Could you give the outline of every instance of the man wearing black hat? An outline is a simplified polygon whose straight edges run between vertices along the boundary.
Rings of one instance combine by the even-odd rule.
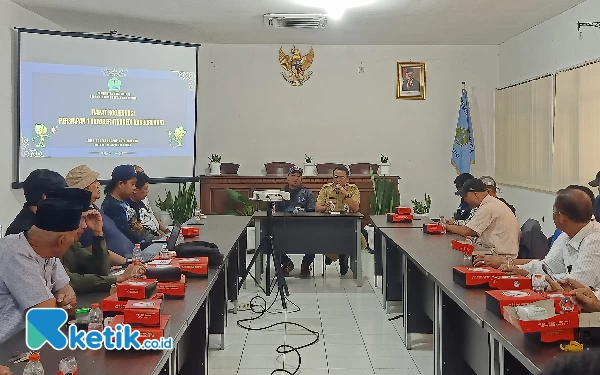
[[[82,219],[82,226],[77,233],[77,239],[69,248],[61,259],[70,278],[73,289],[78,293],[105,292],[109,291],[112,284],[124,281],[132,277],[135,266],[130,264],[123,274],[116,276],[109,275],[110,269],[110,258],[104,237],[102,216],[98,210],[90,209],[91,191],[74,188],[62,188],[48,193],[48,198],[60,199],[71,202],[82,207],[83,214]],[[78,240],[86,227],[93,233],[91,251],[83,247]]]
[[[52,198],[43,201],[37,205],[36,221],[34,226],[27,232],[8,236],[0,240],[0,315],[2,319],[0,326],[0,344],[25,328],[25,314],[28,309],[35,307],[55,308],[60,307],[74,315],[76,307],[75,292],[69,284],[69,278],[59,259],[64,255],[77,238],[80,228],[85,225],[82,216],[83,208],[79,205],[67,200]]]
[[[600,220],[600,195],[595,198],[593,209],[596,220]],[[599,187],[600,185],[600,172],[598,172],[595,179],[589,182],[589,185],[593,187]]]
[[[477,211],[471,219],[465,226],[447,225],[447,232],[465,236],[478,237],[481,245],[487,248],[491,248],[493,252],[499,255],[508,255],[515,258],[518,254],[520,229],[517,220],[515,216],[508,206],[496,198],[490,195],[485,184],[479,179],[472,179],[465,182],[462,188],[459,192],[462,198],[473,208],[477,207]]]
[[[290,200],[277,202],[275,204],[276,211],[281,212],[293,212],[293,209],[300,208],[307,212],[315,212],[315,200],[312,191],[302,186],[302,180],[303,170],[295,166],[289,169],[287,180],[287,184],[283,190],[290,193]],[[314,260],[315,254],[305,254],[302,261],[301,270],[301,276],[305,277],[310,276],[310,267]],[[282,254],[282,269],[285,277],[294,269],[294,265],[291,259],[287,254]]]
[[[458,208],[454,214],[453,219],[457,221],[460,220],[467,220],[471,212],[471,208],[462,197]],[[462,188],[465,182],[469,180],[475,178],[469,173],[463,173],[455,178],[454,182],[456,189],[456,195],[459,195],[459,192]]]

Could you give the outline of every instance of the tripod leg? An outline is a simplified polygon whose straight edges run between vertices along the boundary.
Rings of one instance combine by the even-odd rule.
[[[265,285],[266,295],[270,297],[271,290],[270,285],[271,281],[270,268],[270,261],[272,254],[272,237],[268,238],[267,239],[268,243],[267,241],[266,258],[267,256],[265,271]],[[273,258],[274,264],[277,261]],[[275,267],[277,267],[277,264],[275,264]]]
[[[275,266],[275,271],[277,279],[278,288],[282,304],[283,310],[287,309],[286,297],[289,296],[289,290],[285,278],[283,277],[281,263],[281,255],[275,252],[273,254]]]
[[[245,285],[246,280],[251,271],[252,268],[256,261],[259,256],[261,256],[264,251],[264,240],[263,240],[256,249],[254,254],[243,275],[242,276],[238,285],[238,294],[241,289],[243,285]],[[257,285],[259,285],[258,280],[256,280]]]

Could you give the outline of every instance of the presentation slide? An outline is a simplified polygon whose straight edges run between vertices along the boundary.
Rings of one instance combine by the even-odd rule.
[[[142,64],[136,63],[135,48],[122,55],[109,58],[110,65],[95,65],[93,55],[86,64],[58,63],[54,61],[25,61],[22,57],[20,65],[20,126],[19,175],[21,182],[33,169],[44,168],[55,170],[64,175],[72,168],[85,163],[100,173],[103,180],[109,178],[113,167],[119,164],[139,164],[153,177],[190,177],[193,172],[196,117],[196,74],[194,70],[184,71],[172,69],[148,69]],[[111,52],[113,46],[124,47],[139,47],[136,43],[88,39],[84,39],[88,48],[105,46],[105,52]],[[160,47],[171,49],[176,47],[151,45],[155,52],[160,54]],[[73,37],[49,36],[53,39],[78,39]],[[65,54],[64,60],[76,63]]]

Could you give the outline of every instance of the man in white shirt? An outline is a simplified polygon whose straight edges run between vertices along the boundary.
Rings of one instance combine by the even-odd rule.
[[[600,287],[600,223],[591,220],[593,212],[592,202],[585,192],[575,189],[562,189],[557,194],[553,210],[553,218],[557,228],[563,231],[553,244],[549,252],[543,260],[532,260],[516,269],[512,273],[526,276],[533,274],[543,274],[542,265],[545,264],[549,271],[557,279],[570,278],[584,285],[596,288]]]
[[[508,255],[515,258],[518,254],[520,229],[516,217],[508,206],[504,203],[490,194],[485,184],[479,179],[471,179],[466,182],[459,193],[472,208],[477,208],[476,212],[471,219],[463,226],[448,224],[446,230],[450,233],[458,234],[464,237],[470,236],[479,238],[478,241],[483,247],[490,248],[495,253],[499,255]]]
[[[170,232],[170,231],[167,227],[159,218],[154,212],[146,193],[146,195],[141,201],[147,209],[148,213],[152,216],[151,219],[153,222],[157,224],[160,232],[165,234]],[[137,173],[145,173],[143,168],[137,165],[133,165]]]

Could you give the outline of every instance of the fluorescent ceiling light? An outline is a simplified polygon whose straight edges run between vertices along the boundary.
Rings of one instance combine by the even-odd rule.
[[[340,19],[343,15],[346,9],[366,5],[371,3],[375,0],[295,0],[296,3],[307,6],[324,9],[329,17],[335,20]]]

